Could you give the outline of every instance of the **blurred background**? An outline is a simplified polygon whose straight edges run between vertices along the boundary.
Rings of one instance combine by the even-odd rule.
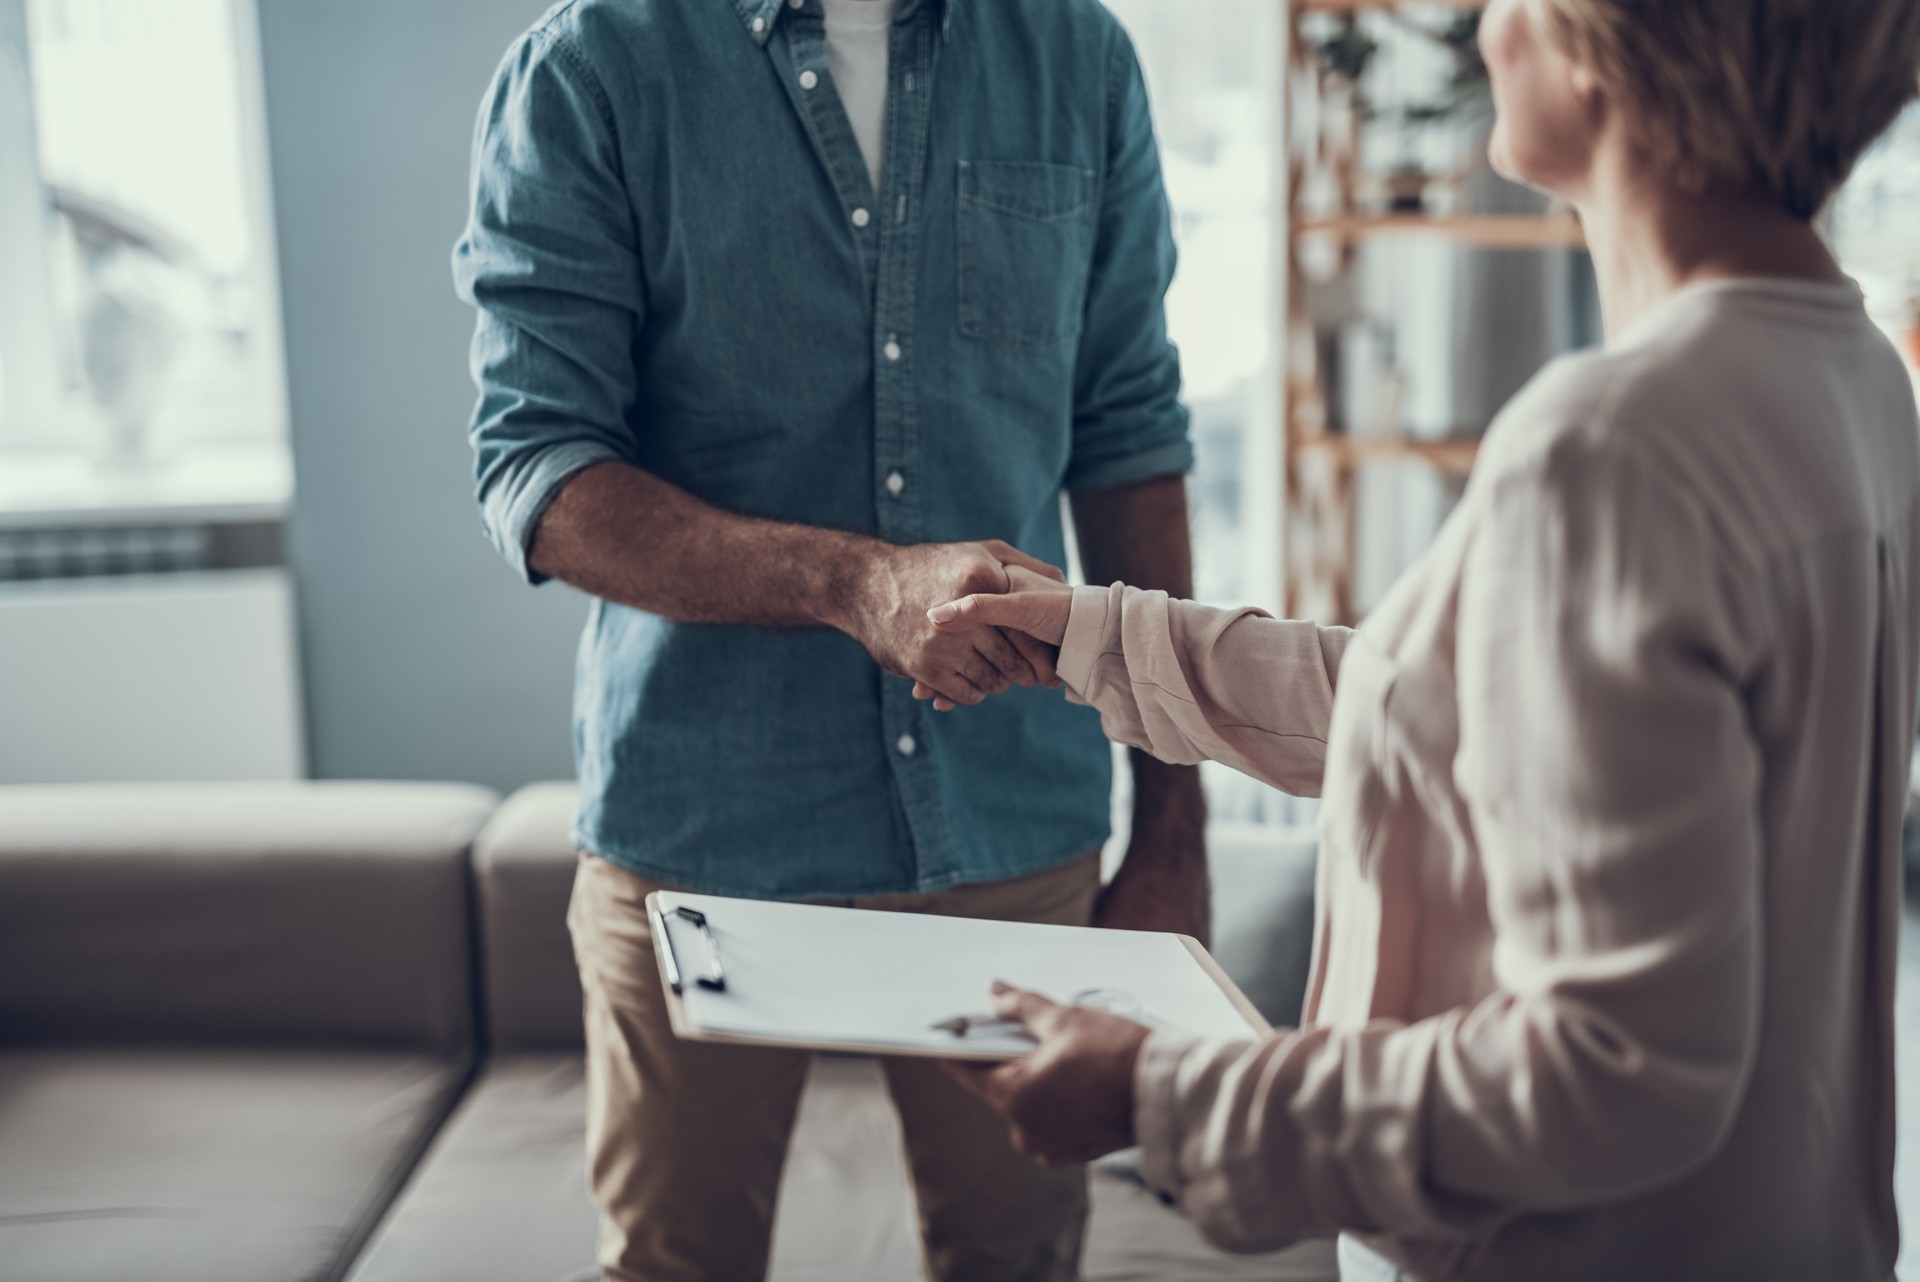
[[[0,0],[0,785],[455,780],[501,793],[568,776],[571,661],[586,602],[562,586],[527,592],[487,545],[471,500],[466,353],[473,316],[453,295],[447,259],[465,218],[469,145],[477,99],[505,48],[547,7],[546,0]],[[1491,110],[1474,40],[1478,6],[1350,0],[1107,0],[1134,37],[1152,92],[1182,260],[1168,312],[1183,358],[1199,461],[1190,482],[1200,598],[1353,622],[1425,548],[1459,495],[1480,435],[1505,399],[1550,358],[1601,339],[1591,269],[1568,214],[1496,178],[1483,163]],[[1912,111],[1862,164],[1823,224],[1879,324],[1920,365],[1920,111]],[[1208,786],[1220,858],[1287,847],[1310,872],[1312,805],[1209,766]],[[563,834],[564,794],[530,810]],[[1920,1028],[1920,992],[1908,984],[1903,1009]]]
[[[568,773],[567,681],[582,602],[563,589],[521,592],[483,544],[468,494],[466,340],[472,322],[448,285],[447,252],[462,223],[476,97],[504,47],[545,7],[536,0],[0,0],[0,653],[0,779],[450,777],[505,787]],[[1113,0],[1138,45],[1154,97],[1182,258],[1169,306],[1200,450],[1192,487],[1200,597],[1355,618],[1425,546],[1457,495],[1473,441],[1505,398],[1553,354],[1598,340],[1593,284],[1574,228],[1480,163],[1490,114],[1473,38],[1475,12],[1415,3],[1355,13],[1325,0]],[[1913,115],[1865,162],[1830,216],[1831,236],[1883,324],[1912,351],[1920,298],[1920,115]],[[1255,823],[1297,820],[1292,804],[1221,775],[1215,805]]]

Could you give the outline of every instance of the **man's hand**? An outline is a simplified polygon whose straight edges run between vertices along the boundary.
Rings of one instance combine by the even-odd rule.
[[[1040,1044],[1030,1055],[995,1066],[949,1065],[952,1075],[1010,1120],[1014,1146],[1047,1167],[1081,1164],[1135,1143],[1133,1077],[1138,1056],[1149,1030],[1138,1023],[1101,1011],[1060,1006],[1039,995],[996,983],[992,993],[998,1014],[1023,1023]]]
[[[1017,572],[1036,580],[1059,582],[1062,572],[998,540],[977,543],[934,544],[906,547],[875,545],[862,557],[848,605],[833,624],[862,643],[880,667],[937,694],[949,706],[975,704],[1014,685],[1037,686],[1053,679],[1049,651],[1025,636],[1011,637],[998,627],[945,634],[928,621],[927,610],[961,595],[1006,592],[1010,573]]]
[[[1058,686],[1056,668],[1058,649],[1066,630],[1073,590],[1059,574],[1035,574],[1025,561],[1005,564],[1005,585],[992,592],[976,592],[930,608],[926,616],[943,634],[972,636],[997,631],[1016,644],[1033,665],[1040,684]],[[914,698],[933,701],[936,711],[950,711],[957,703],[929,683],[916,683]]]
[[[1205,945],[1210,939],[1210,891],[1205,851],[1205,805],[1196,774],[1189,767],[1170,767],[1136,751],[1132,756],[1136,798],[1133,834],[1125,861],[1097,904],[1093,924],[1104,928],[1170,932],[1191,935]],[[1011,637],[1026,637],[1047,647],[1046,678],[1056,684],[1054,668],[1070,617],[1073,589],[1059,581],[1035,575],[1016,565],[1007,567],[1008,589],[1001,593],[974,594],[930,610],[929,617],[942,632],[971,635],[994,628]],[[947,711],[954,704],[924,684],[916,684],[914,697],[933,700],[936,710]]]

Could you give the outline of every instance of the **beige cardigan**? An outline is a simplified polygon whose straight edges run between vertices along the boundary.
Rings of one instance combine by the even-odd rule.
[[[1899,892],[1899,853],[1920,659],[1920,434],[1909,377],[1850,287],[1745,280],[1685,290],[1607,350],[1556,362],[1494,425],[1467,494],[1427,555],[1354,632],[1183,602],[1120,586],[1077,590],[1060,666],[1071,692],[1100,709],[1110,736],[1174,762],[1217,759],[1291,792],[1324,796],[1314,970],[1303,1027],[1254,1045],[1151,1037],[1138,1067],[1136,1118],[1147,1178],[1224,1248],[1261,1251],[1309,1235],[1351,1230],[1418,1279],[1884,1281],[1894,1262],[1892,1001]]]

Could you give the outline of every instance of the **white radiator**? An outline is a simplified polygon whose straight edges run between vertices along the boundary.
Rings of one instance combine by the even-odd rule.
[[[0,783],[156,780],[283,780],[303,777],[305,768],[292,587],[287,572],[273,569],[0,583]]]

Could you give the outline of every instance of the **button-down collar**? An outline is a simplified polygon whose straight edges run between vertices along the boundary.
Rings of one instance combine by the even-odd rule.
[[[757,45],[764,47],[771,36],[776,21],[788,7],[788,0],[733,0],[734,6],[739,14],[748,33]],[[941,6],[941,33],[943,37],[948,34],[952,15],[953,0],[908,0],[902,5],[900,17],[906,16],[915,10],[920,3],[935,3]]]
[[[734,0],[734,4],[754,41],[764,47],[771,34],[774,25],[784,0]]]

